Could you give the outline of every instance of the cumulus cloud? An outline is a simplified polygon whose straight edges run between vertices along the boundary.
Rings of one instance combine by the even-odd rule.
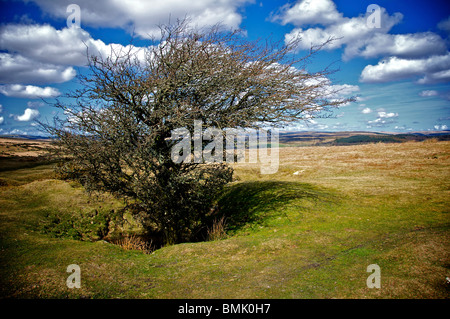
[[[444,83],[450,81],[450,53],[444,40],[439,36],[431,32],[425,32],[423,33],[390,35],[392,34],[379,34],[373,37],[374,41],[369,43],[357,53],[365,58],[383,56],[388,56],[379,61],[377,65],[367,65],[361,73],[360,81],[370,83],[379,83],[388,82],[412,78],[416,78],[417,84],[425,84]]]
[[[422,33],[398,34],[389,34],[375,33],[371,39],[362,46],[356,49],[354,53],[356,55],[368,58],[390,55],[403,58],[419,58],[431,55],[444,54],[448,51],[444,40],[437,34],[430,32],[424,32]]]
[[[389,118],[398,117],[398,113],[389,113],[382,111],[383,112],[378,112],[378,117],[381,118]]]
[[[378,34],[384,34],[390,31],[390,29],[401,21],[403,16],[399,13],[390,16],[383,7],[380,12],[382,24],[380,28],[372,28],[367,25],[367,14],[363,14],[357,17],[350,18],[344,17],[342,13],[338,12],[334,3],[330,0],[323,0],[317,1],[303,0],[298,2],[292,7],[284,7],[279,15],[272,20],[280,20],[283,24],[290,23],[298,26],[285,36],[286,43],[297,37],[303,38],[298,49],[308,49],[313,45],[318,45],[323,43],[330,38],[336,39],[324,48],[330,50],[344,47],[344,51],[343,58],[347,60],[356,56],[363,54],[363,48],[374,41],[373,37]],[[318,24],[326,27],[310,27],[305,29],[301,28],[311,24]],[[305,14],[312,11],[310,15]],[[303,13],[300,12],[302,7]]]
[[[360,82],[377,83],[400,80],[406,78],[422,76],[416,83],[425,84],[442,82],[446,82],[450,81],[450,53],[443,55],[437,55],[421,59],[406,59],[394,57],[390,57],[382,60],[376,65],[367,65],[363,70],[360,77]]]
[[[131,45],[125,46],[113,43],[107,44],[100,40],[93,39],[88,32],[80,28],[65,28],[58,30],[49,25],[28,25],[10,24],[0,27],[0,50],[7,51],[0,54],[0,82],[7,83],[37,84],[50,83],[60,83],[69,81],[76,76],[76,72],[73,66],[85,66],[87,62],[87,54],[108,57],[113,53],[128,52],[136,54],[137,58],[143,60],[146,53],[140,48]]]
[[[383,58],[378,64],[365,66],[359,81],[372,83],[394,81],[414,77],[420,77],[416,83],[423,84],[446,82],[450,80],[450,67],[447,62],[448,50],[446,41],[438,34],[431,32],[423,32],[403,34],[390,34],[391,29],[403,20],[403,15],[399,13],[389,14],[384,8],[380,8],[381,23],[379,28],[373,28],[367,25],[367,19],[370,13],[365,13],[355,17],[344,17],[342,13],[338,11],[333,1],[329,0],[299,0],[294,4],[289,4],[282,7],[277,15],[273,16],[272,21],[278,21],[284,24],[292,24],[296,27],[289,33],[285,35],[286,43],[298,37],[302,39],[298,49],[308,49],[313,45],[318,45],[324,43],[331,38],[336,39],[323,48],[327,50],[343,49],[343,60],[349,60],[356,57],[373,58]],[[438,27],[443,30],[450,31],[450,17],[439,23]]]
[[[91,55],[101,55],[105,57],[110,55],[112,50],[118,51],[131,49],[133,53],[139,54],[139,49],[134,47],[111,43],[106,45],[102,40],[94,40],[88,32],[80,28],[65,28],[58,30],[49,25],[23,25],[11,24],[0,27],[0,49],[7,50],[12,54],[16,54],[23,58],[46,64],[57,65],[83,66],[87,64],[87,52]]]
[[[70,80],[77,74],[73,67],[61,66],[42,62],[26,58],[20,55],[7,53],[0,53],[0,82],[5,83],[39,84],[48,83],[62,83]]]
[[[90,41],[92,40],[87,32],[79,28],[65,28],[61,30],[57,30],[53,27],[49,25],[22,25],[13,24],[0,27],[0,49],[7,50],[11,53],[15,53],[19,54],[23,57],[44,63],[67,65],[81,65],[86,62],[86,49]],[[88,43],[83,52],[83,41]]]
[[[308,24],[324,24],[322,25],[332,24],[343,18],[342,14],[338,12],[334,3],[330,0],[314,0],[316,1],[307,0],[305,1],[300,1],[293,5],[287,4],[281,8],[279,13],[272,18],[273,21],[279,21],[284,25],[290,23],[298,26]]]
[[[427,74],[422,78],[417,81],[417,83],[422,84],[423,84],[445,83],[450,82],[450,68],[448,69],[447,69],[435,72],[431,72]]]
[[[0,85],[0,93],[1,93],[9,97],[30,98],[30,99],[41,98],[51,98],[60,95],[60,93],[57,89],[50,87],[44,87],[44,88],[36,86],[30,85],[13,84],[11,85]]]
[[[364,114],[368,114],[372,112],[373,111],[369,108],[367,107],[365,108],[360,112]]]
[[[226,26],[234,29],[238,28],[242,20],[240,9],[246,4],[254,1],[250,0],[224,0],[220,1],[212,0],[193,0],[189,1],[179,0],[150,0],[146,1],[136,0],[123,0],[119,1],[111,0],[99,0],[95,1],[85,0],[78,0],[76,3],[81,7],[81,26],[85,25],[97,27],[116,27],[123,28],[135,33],[142,38],[146,38],[159,35],[159,29],[157,25],[163,23],[168,23],[170,18],[171,22],[188,17],[197,25],[201,27],[214,25],[218,23],[222,23]],[[66,7],[73,2],[73,0],[33,0],[43,11],[58,18],[67,19]]]
[[[372,28],[367,25],[367,15],[361,15],[357,17],[349,18],[343,17],[341,13],[337,12],[334,4],[330,1],[324,1],[329,4],[328,10],[335,12],[336,19],[330,20],[324,18],[320,23],[320,14],[315,22],[326,26],[325,28],[317,27],[305,29],[300,28],[296,28],[286,35],[286,42],[300,36],[302,40],[299,49],[308,49],[312,44],[317,45],[323,43],[330,38],[337,39],[324,48],[330,50],[344,47],[343,59],[348,60],[359,56],[367,58],[386,56],[394,56],[406,58],[419,58],[431,55],[440,54],[445,54],[447,50],[446,42],[437,34],[430,32],[403,34],[387,34],[391,29],[402,20],[403,16],[399,13],[389,15],[384,8],[381,8],[381,28]],[[292,9],[302,5],[315,3],[304,0],[296,4]],[[298,25],[302,21],[309,21],[307,20],[294,20]],[[288,9],[285,16],[289,16],[290,11]]]
[[[0,116],[0,125],[4,123],[4,117],[2,116]]]
[[[445,125],[436,125],[434,126],[435,130],[448,130],[448,126],[444,124]]]
[[[398,113],[388,112],[379,110],[377,114],[377,118],[375,120],[371,120],[367,121],[367,128],[378,127],[384,127],[388,125],[396,122],[396,118],[398,117]]]
[[[39,111],[34,109],[28,108],[26,108],[23,115],[15,116],[15,119],[18,121],[30,121],[36,119],[40,115]]]

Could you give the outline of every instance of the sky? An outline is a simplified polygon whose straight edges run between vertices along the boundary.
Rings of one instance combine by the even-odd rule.
[[[335,110],[331,118],[307,119],[288,129],[306,131],[365,131],[388,132],[445,131],[450,129],[450,4],[445,0],[369,0],[302,0],[292,1],[236,0],[77,0],[0,0],[0,134],[42,135],[36,121],[51,121],[55,115],[62,116],[51,104],[66,92],[77,87],[77,75],[86,73],[86,48],[93,54],[108,54],[111,48],[126,47],[133,38],[133,45],[139,47],[150,45],[149,39],[159,34],[157,25],[188,17],[198,26],[208,26],[220,23],[230,29],[242,29],[250,41],[269,38],[275,41],[287,41],[299,35],[303,39],[294,55],[304,56],[311,45],[322,43],[331,36],[336,39],[314,58],[306,71],[315,72],[330,65],[340,70],[329,77],[331,87],[341,89],[340,97],[356,96],[356,100]]]

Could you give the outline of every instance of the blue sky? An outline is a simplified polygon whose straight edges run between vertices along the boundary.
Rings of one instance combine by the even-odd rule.
[[[0,1],[0,134],[17,134],[40,135],[34,120],[51,120],[57,110],[50,105],[43,103],[42,98],[49,102],[68,90],[76,87],[76,74],[86,72],[84,55],[87,44],[91,52],[105,53],[113,46],[127,46],[134,31],[134,46],[146,46],[150,35],[158,35],[156,25],[187,16],[201,27],[221,22],[227,27],[244,29],[249,40],[269,38],[286,42],[292,36],[301,36],[303,40],[296,54],[303,56],[311,44],[318,44],[329,36],[338,38],[315,58],[309,67],[310,71],[318,70],[332,63],[341,70],[330,77],[330,85],[342,89],[342,96],[357,95],[357,101],[342,107],[334,112],[334,117],[329,119],[313,119],[300,123],[292,129],[318,131],[382,131],[386,132],[441,131],[450,129],[450,5],[445,1],[393,1],[307,0],[285,1],[231,0],[216,1],[212,0],[125,0],[121,1],[105,0],[28,0]],[[66,8],[73,3],[80,7],[80,28],[69,27],[67,19],[72,12]],[[375,4],[374,11],[366,12],[370,4]]]

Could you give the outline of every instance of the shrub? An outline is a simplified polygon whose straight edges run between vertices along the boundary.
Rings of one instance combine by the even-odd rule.
[[[331,40],[312,48],[306,56],[298,58],[292,55],[301,39],[294,39],[287,44],[250,42],[238,32],[224,32],[218,25],[205,30],[194,29],[186,19],[174,25],[161,26],[161,38],[142,50],[144,59],[130,46],[126,50],[113,51],[108,56],[94,55],[88,56],[89,72],[79,74],[80,87],[57,100],[55,107],[61,109],[64,118],[55,117],[53,124],[42,124],[45,130],[55,138],[55,152],[64,163],[59,170],[61,177],[76,179],[89,191],[108,192],[127,201],[135,214],[145,215],[147,224],[156,224],[165,244],[171,244],[197,240],[208,224],[208,213],[215,197],[232,178],[232,168],[222,162],[211,164],[200,161],[176,163],[172,160],[172,148],[178,142],[172,139],[173,131],[182,127],[193,133],[194,120],[201,120],[203,126],[218,128],[222,133],[224,128],[252,128],[282,125],[313,117],[354,99],[336,99],[336,90],[330,86],[326,76],[333,72],[328,69],[312,73],[305,72],[309,58]]]

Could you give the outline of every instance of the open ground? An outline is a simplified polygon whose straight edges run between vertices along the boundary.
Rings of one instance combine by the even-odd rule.
[[[121,225],[109,223],[106,231],[99,226],[108,222],[107,213],[120,210],[123,203],[105,194],[90,196],[76,183],[55,179],[53,164],[39,157],[43,145],[1,140],[0,195],[0,297],[5,298],[336,298],[449,298],[450,259],[448,247],[450,239],[450,142],[430,139],[421,142],[413,141],[393,144],[375,143],[360,145],[288,147],[280,147],[280,165],[277,174],[261,175],[258,165],[235,164],[234,181],[228,185],[217,202],[216,208],[224,215],[224,232],[214,240],[168,246],[152,251],[148,247],[107,240],[107,232],[119,231],[139,234],[139,225],[131,216],[124,214]],[[75,263],[81,268],[81,288],[68,289],[66,267]],[[381,272],[381,288],[368,288],[366,282],[368,276],[367,265],[379,264]]]

